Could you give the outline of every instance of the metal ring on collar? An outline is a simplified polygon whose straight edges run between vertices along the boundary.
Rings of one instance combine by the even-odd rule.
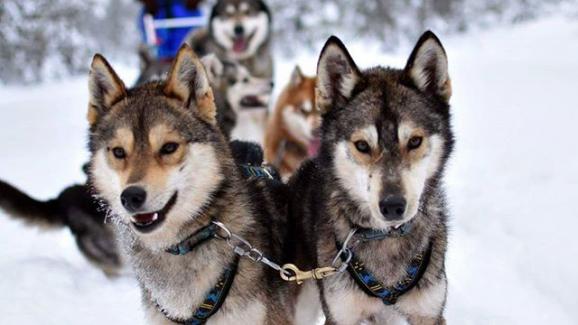
[[[226,236],[221,236],[221,235],[217,233],[214,235],[218,238],[228,241],[231,239],[232,235],[232,234],[228,228],[222,223],[217,221],[212,221],[213,224],[217,225],[220,229],[224,231]]]

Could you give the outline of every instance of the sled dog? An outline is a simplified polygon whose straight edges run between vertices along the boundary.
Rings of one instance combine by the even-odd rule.
[[[140,72],[138,77],[135,83],[135,87],[144,83],[156,80],[163,80],[166,76],[171,65],[170,60],[158,60],[151,54],[149,49],[145,45],[140,45],[138,49],[139,60],[140,66]]]
[[[209,54],[201,59],[207,71],[210,83],[213,90],[218,111],[218,117],[224,133],[232,139],[255,142],[261,144],[263,140],[268,112],[269,101],[273,85],[271,79],[252,76],[246,68],[237,62],[227,60],[221,61],[215,54]],[[223,117],[219,118],[220,112],[223,112]]]
[[[289,83],[280,94],[266,129],[264,145],[265,159],[279,170],[283,178],[287,179],[299,166],[306,158],[314,156],[317,152],[319,145],[319,136],[320,114],[315,104],[315,77],[306,77],[297,65],[291,75]]]
[[[268,6],[261,0],[219,0],[213,7],[209,19],[208,28],[195,30],[187,39],[187,43],[192,46],[196,53],[203,56],[212,53],[216,54],[221,60],[230,60],[237,61],[247,68],[252,76],[272,79],[273,71],[273,61],[270,48],[271,30],[271,16]]]
[[[119,231],[122,244],[142,289],[142,299],[148,322],[155,324],[175,323],[200,324],[284,324],[292,322],[289,287],[282,284],[277,271],[246,257],[239,257],[235,252],[250,249],[237,236],[245,239],[271,261],[281,261],[283,233],[285,226],[287,188],[280,183],[261,178],[245,178],[235,163],[229,146],[217,125],[216,110],[205,69],[190,47],[185,45],[180,49],[165,82],[148,83],[129,90],[102,56],[96,55],[93,60],[89,77],[90,95],[88,118],[90,126],[89,146],[91,153],[91,180],[99,196],[109,207]]]
[[[321,145],[318,157],[305,163],[292,178],[289,185],[293,195],[290,205],[290,219],[299,221],[294,229],[292,246],[302,246],[302,267],[307,269],[332,265],[339,269],[344,264],[343,271],[318,282],[321,304],[329,324],[394,324],[403,319],[410,324],[446,324],[443,316],[447,285],[444,263],[447,241],[447,211],[442,179],[446,163],[453,146],[449,105],[451,90],[446,53],[437,37],[429,30],[420,37],[403,70],[381,66],[360,70],[340,40],[335,37],[329,39],[321,52],[317,70],[316,103],[322,114]]]

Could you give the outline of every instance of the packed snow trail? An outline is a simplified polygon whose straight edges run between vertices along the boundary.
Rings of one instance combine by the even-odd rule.
[[[575,234],[578,223],[578,156],[574,131],[578,122],[578,108],[575,102],[578,71],[578,22],[565,17],[556,16],[529,23],[451,37],[440,36],[448,52],[454,95],[451,101],[457,144],[446,178],[451,214],[447,268],[449,280],[449,296],[446,314],[449,324],[578,324],[578,302],[574,293],[578,288],[578,240]],[[123,324],[143,322],[138,285],[130,275],[111,280],[84,260],[67,230],[44,232],[31,228],[0,213],[0,324]],[[68,184],[85,181],[80,166],[87,160],[85,115],[87,104],[86,77],[32,87],[0,87],[0,177],[41,199],[53,197]],[[400,49],[396,55],[381,55],[379,50],[345,40],[360,67],[382,64],[402,67],[411,49]],[[278,62],[276,85],[284,85],[293,66],[293,62]],[[313,73],[318,53],[302,53],[298,61],[309,74]],[[134,78],[134,71],[122,70],[118,73],[127,80]]]

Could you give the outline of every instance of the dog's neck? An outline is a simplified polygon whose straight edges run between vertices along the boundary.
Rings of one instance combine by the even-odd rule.
[[[422,206],[429,206],[430,210],[426,211],[420,209],[411,220],[411,230],[401,236],[386,236],[382,239],[361,242],[353,248],[355,255],[372,270],[382,275],[386,285],[393,285],[397,281],[405,276],[405,266],[409,264],[414,256],[423,252],[435,237],[443,218],[440,199],[433,194],[423,198]],[[327,201],[326,207],[335,241],[341,244],[352,229],[359,227],[351,221],[359,218],[353,218],[355,213],[362,213],[344,193],[330,195]]]
[[[203,302],[206,294],[216,283],[226,267],[230,266],[236,258],[234,251],[221,239],[211,239],[196,247],[190,252],[184,255],[174,255],[165,251],[152,250],[145,247],[138,240],[129,245],[131,260],[138,280],[151,297],[149,303],[161,306],[166,313],[175,319],[186,319],[191,316],[191,312]],[[247,205],[248,196],[244,189],[231,185],[243,180],[235,169],[225,178],[221,187],[204,210],[203,214],[196,217],[179,232],[183,236],[175,240],[175,244],[215,220],[222,222],[233,232],[245,237],[251,238],[246,234],[255,222]]]

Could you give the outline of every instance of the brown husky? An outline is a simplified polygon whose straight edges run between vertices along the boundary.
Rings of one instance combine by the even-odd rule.
[[[293,197],[290,207],[292,220],[298,221],[293,233],[293,246],[303,247],[302,262],[307,269],[332,265],[342,271],[319,282],[322,305],[329,324],[396,324],[400,320],[416,325],[445,323],[443,316],[447,284],[444,263],[447,241],[447,213],[442,182],[444,167],[453,145],[448,102],[451,94],[446,54],[438,38],[432,32],[426,32],[419,40],[404,69],[376,67],[364,70],[358,68],[342,43],[335,37],[329,38],[320,56],[317,73],[316,99],[323,116],[320,153],[317,158],[304,164],[290,182]]]
[[[265,134],[264,147],[265,159],[274,166],[278,168],[283,178],[288,178],[299,166],[304,159],[316,155],[319,144],[319,139],[317,131],[321,121],[320,114],[315,104],[315,77],[305,77],[297,65],[293,72],[289,83],[279,96],[272,116],[269,121]]]
[[[122,244],[134,269],[141,287],[144,307],[149,323],[160,323],[211,324],[287,324],[292,322],[291,309],[287,302],[292,299],[275,271],[265,265],[237,255],[241,249],[249,250],[235,235],[246,239],[265,256],[274,261],[280,261],[286,209],[286,189],[282,184],[261,179],[244,179],[234,161],[229,147],[217,125],[215,105],[205,70],[189,46],[183,46],[179,52],[166,81],[148,83],[133,89],[126,89],[120,79],[102,56],[95,55],[90,74],[90,100],[88,118],[90,123],[91,179],[99,195],[109,206],[119,230]],[[258,260],[258,252],[251,250],[251,257]]]

